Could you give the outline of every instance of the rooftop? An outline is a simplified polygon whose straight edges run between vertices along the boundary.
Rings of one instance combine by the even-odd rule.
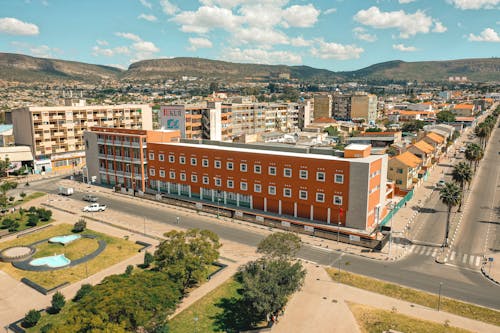
[[[432,132],[430,132],[425,136],[428,137],[435,142],[439,143],[443,143],[444,141],[444,137],[441,136],[436,133]]]
[[[418,166],[418,165],[422,163],[422,160],[410,152],[409,153],[408,151],[394,157],[394,159],[395,159],[408,166],[414,168]]]
[[[430,153],[434,151],[435,150],[434,147],[433,147],[424,141],[421,140],[417,142],[412,145],[414,146],[420,150],[426,153]]]

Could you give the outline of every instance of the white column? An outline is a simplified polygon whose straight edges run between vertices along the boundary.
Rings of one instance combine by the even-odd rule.
[[[225,206],[227,203],[227,195],[226,191],[223,191],[224,195],[223,196]]]
[[[279,209],[278,214],[281,215],[282,213],[282,202],[283,201],[279,200]]]
[[[237,201],[237,207],[239,207],[240,195],[241,194],[237,193],[237,199],[236,197]]]
[[[201,186],[199,189],[200,196],[200,200],[203,200],[203,189]]]
[[[191,185],[189,185],[188,190],[189,188],[188,194],[189,192],[189,198],[191,198]]]
[[[180,197],[181,193],[181,185],[179,184],[177,184],[177,193]]]
[[[267,212],[267,199],[265,196],[264,201],[264,211]]]
[[[331,223],[330,218],[331,213],[331,209],[332,208],[328,207],[327,216],[327,224],[330,224]]]
[[[212,189],[211,192],[211,201],[214,202],[215,192],[216,191]]]
[[[167,183],[167,193],[170,194],[171,193],[171,189],[170,184],[172,183],[168,182]]]
[[[294,217],[297,217],[298,213],[297,215],[297,202],[294,202]]]
[[[253,195],[250,195],[250,209],[253,209]]]
[[[311,221],[314,220],[314,207],[312,204],[310,207],[310,219]]]

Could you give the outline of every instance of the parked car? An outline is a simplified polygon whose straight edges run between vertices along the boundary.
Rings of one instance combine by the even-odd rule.
[[[460,153],[464,153],[466,151],[466,147],[461,147],[459,150]]]
[[[86,201],[94,203],[98,201],[98,198],[96,196],[88,194],[87,194],[83,196],[83,200]]]
[[[72,195],[74,193],[74,189],[71,187],[66,187],[60,186],[58,189],[58,194],[68,196]]]
[[[441,179],[443,180],[439,180],[436,184],[436,187],[440,188],[445,186],[446,183],[445,180]]]
[[[83,208],[83,212],[101,212],[106,210],[106,205],[102,205],[98,203],[94,203],[89,205]]]

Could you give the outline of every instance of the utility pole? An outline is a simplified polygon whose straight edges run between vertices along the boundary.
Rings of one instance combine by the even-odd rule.
[[[439,312],[440,311],[441,295],[441,291],[443,283],[444,282],[440,282],[439,285],[439,294],[438,303],[438,307],[437,311]]]

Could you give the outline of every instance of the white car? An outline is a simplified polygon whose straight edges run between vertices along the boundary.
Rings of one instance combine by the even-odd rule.
[[[445,186],[446,183],[445,180],[440,180],[436,183],[436,187],[440,188]]]
[[[461,147],[459,150],[460,153],[464,153],[466,151],[466,147]]]
[[[93,203],[93,204],[86,206],[83,208],[83,212],[101,212],[106,210],[106,205],[102,205],[98,203]]]

